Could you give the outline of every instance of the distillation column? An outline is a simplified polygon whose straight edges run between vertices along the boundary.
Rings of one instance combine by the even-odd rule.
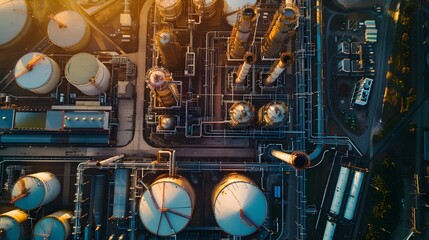
[[[301,170],[306,168],[310,166],[310,159],[308,155],[306,153],[298,151],[295,151],[291,153],[290,154],[279,150],[273,149],[270,152],[272,156],[273,156],[289,164],[293,167],[298,170]]]
[[[181,48],[180,44],[178,43],[176,35],[172,31],[168,29],[164,29],[156,33],[155,38],[155,44],[160,54],[161,59],[164,66],[168,69],[172,71],[178,70],[183,68],[184,62],[183,54]]]
[[[294,29],[298,26],[297,25],[299,14],[299,10],[297,6],[293,2],[293,0],[286,0],[279,10],[276,12],[268,30],[265,34],[262,44],[262,55],[266,57],[271,58],[277,57],[282,50],[283,44],[287,41],[289,36],[294,33]]]
[[[251,52],[247,52],[244,56],[244,60],[243,64],[241,64],[238,71],[237,72],[237,77],[235,81],[236,84],[243,84],[245,81],[247,75],[253,63],[254,64],[256,62],[256,58],[255,54]]]
[[[149,69],[146,75],[146,80],[151,90],[154,95],[154,107],[174,107],[180,105],[180,94],[175,83],[172,83],[173,80],[170,72],[164,68],[160,67],[154,67]]]
[[[247,6],[241,11],[241,15],[238,22],[235,25],[231,33],[229,45],[229,53],[232,58],[242,58],[248,50],[249,44],[253,39],[253,34],[257,17],[258,16],[256,8],[251,6]]]
[[[270,70],[269,76],[265,79],[264,83],[267,87],[268,86],[272,85],[275,81],[283,72],[287,67],[293,63],[294,59],[294,55],[290,52],[284,52],[277,61],[275,61]]]

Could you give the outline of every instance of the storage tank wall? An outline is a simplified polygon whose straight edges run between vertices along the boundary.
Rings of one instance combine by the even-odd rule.
[[[31,28],[32,24],[31,12],[25,0],[0,0],[0,28],[1,32],[0,37],[0,48],[7,48],[12,46],[20,41],[24,38]]]
[[[173,21],[177,19],[181,16],[182,12],[182,1],[180,0],[155,0],[155,4],[160,14],[165,20],[169,21]]]
[[[217,4],[217,0],[193,0],[193,3],[196,13],[205,19],[209,19],[213,17],[215,15],[216,11]]]
[[[71,224],[72,215],[71,211],[57,211],[43,218],[37,222],[33,230],[33,239],[36,240],[54,239],[57,240],[66,240],[70,238],[72,229]]]
[[[13,210],[8,212],[7,212],[0,215],[0,239],[9,240],[15,240],[26,239],[28,232],[29,224],[28,219],[28,215],[24,211],[18,210]]]
[[[356,208],[359,198],[360,191],[362,184],[364,176],[364,173],[360,171],[355,171],[351,185],[344,213],[344,218],[349,220],[352,221],[356,210]]]
[[[343,200],[344,194],[347,184],[349,176],[350,170],[349,168],[341,166],[339,175],[337,181],[333,198],[330,209],[330,213],[335,214],[333,215],[338,215],[340,212]]]

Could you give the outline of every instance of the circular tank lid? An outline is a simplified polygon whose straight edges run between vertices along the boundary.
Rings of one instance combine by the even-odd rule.
[[[171,40],[171,34],[167,32],[162,32],[159,36],[159,42],[164,45],[170,42]]]
[[[70,47],[75,45],[79,43],[83,38],[86,33],[86,28],[87,26],[84,18],[79,14],[73,11],[64,11],[55,15],[53,19],[51,19],[48,25],[48,35],[50,40],[56,45],[62,47]]]
[[[0,239],[9,240],[16,240],[20,239],[21,231],[22,227],[21,224],[14,219],[12,217],[3,215],[4,216],[0,216],[0,230],[4,231],[3,232],[3,233],[4,234],[0,235]]]
[[[140,216],[145,227],[151,232],[159,236],[169,236],[182,230],[189,222],[192,214],[193,208],[190,195],[188,193],[185,189],[176,183],[163,181],[155,183],[149,187],[149,189],[144,193],[140,203]]]
[[[26,4],[25,0],[0,0],[0,46],[8,43],[17,37],[22,30],[25,26],[29,16],[28,13],[28,8]]]
[[[225,0],[226,8],[225,10],[228,11],[225,13],[230,13],[230,12],[238,10],[242,8],[246,5],[250,5],[251,6],[255,4],[256,4],[256,0]]]
[[[247,236],[257,231],[264,221],[267,213],[267,204],[264,195],[258,187],[249,183],[240,181],[242,182],[234,182],[224,187],[215,198],[214,205],[214,213],[217,223],[225,232],[234,236]]]
[[[249,122],[253,119],[254,115],[254,110],[251,105],[250,105],[246,103],[240,103],[233,106],[231,107],[230,114],[231,119],[236,121],[239,123],[245,123]]]
[[[167,115],[165,116],[161,116],[160,119],[160,125],[162,129],[172,129],[174,128],[176,124],[175,123],[175,118],[176,117]]]
[[[99,63],[96,57],[88,53],[78,53],[70,58],[65,67],[65,75],[68,80],[72,83],[76,85],[84,85],[89,83],[91,78],[96,77],[99,69]]]
[[[42,203],[45,196],[45,192],[44,185],[39,179],[31,176],[27,176],[19,179],[14,185],[11,194],[12,201],[16,198],[21,198],[14,202],[15,206],[23,210],[29,210],[33,209],[37,207]]]
[[[160,6],[161,7],[167,8],[175,5],[176,3],[177,5],[178,0],[156,0],[156,5]]]
[[[23,56],[17,63],[15,67],[15,75],[17,83],[23,88],[31,90],[38,88],[44,85],[51,77],[53,70],[53,65],[47,56],[41,53],[36,52],[32,52]]]
[[[152,87],[157,88],[158,88],[162,87],[165,83],[166,82],[165,79],[166,75],[164,71],[160,70],[156,70],[152,72],[151,72],[149,76],[149,83]]]
[[[67,239],[67,234],[62,222],[58,219],[54,217],[45,217],[37,222],[35,226],[33,231],[33,235],[35,240],[50,240],[48,239],[56,240]]]
[[[266,110],[267,117],[274,123],[278,123],[284,121],[284,120],[286,117],[286,110],[284,104],[276,103],[271,103]]]

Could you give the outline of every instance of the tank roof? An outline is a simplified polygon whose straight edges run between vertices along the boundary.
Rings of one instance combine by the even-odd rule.
[[[78,53],[69,59],[66,65],[65,70],[65,74],[67,79],[72,83],[78,85],[84,85],[89,83],[90,79],[96,76],[99,69],[98,61],[96,57],[88,53]]]
[[[29,17],[29,13],[27,5],[25,0],[0,0],[0,46],[8,43],[14,39],[18,36],[25,26],[27,22]]]
[[[36,52],[32,52],[23,56],[17,63],[15,67],[15,75],[17,84],[24,88],[29,90],[38,88],[46,84],[50,79],[52,75],[54,67],[49,57],[41,53]],[[26,65],[32,65],[31,69],[27,69],[29,66]]]
[[[71,47],[79,43],[83,38],[86,33],[87,29],[87,25],[84,18],[76,12],[72,11],[64,11],[55,15],[53,19],[51,19],[48,25],[48,35],[50,40],[56,45],[62,47]]]

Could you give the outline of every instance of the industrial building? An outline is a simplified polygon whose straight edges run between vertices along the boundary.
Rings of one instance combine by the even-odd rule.
[[[1,193],[0,238],[15,239],[307,239],[305,171],[321,153],[323,144],[350,145],[347,141],[323,138],[322,89],[321,68],[316,75],[311,70],[316,63],[320,66],[321,42],[317,50],[312,35],[320,37],[320,29],[313,29],[314,24],[320,27],[320,19],[311,16],[321,7],[309,0],[261,1],[251,0],[239,1],[231,0],[61,1],[43,21],[32,16],[32,10],[39,9],[31,0],[0,0],[0,50],[11,51],[27,44],[25,52],[11,63],[2,58],[0,89],[1,186],[5,186]],[[31,24],[43,35],[32,39]],[[347,202],[347,209],[356,208],[356,198]],[[352,210],[346,210],[347,218],[353,218]],[[350,72],[350,61],[345,69]],[[360,190],[356,187],[351,195]]]

